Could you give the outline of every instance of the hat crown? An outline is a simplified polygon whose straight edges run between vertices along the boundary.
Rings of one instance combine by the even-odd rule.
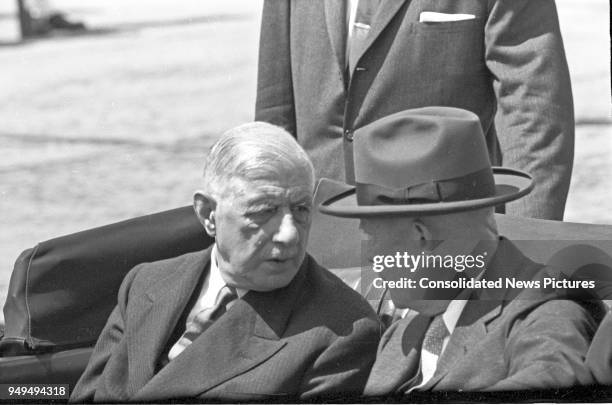
[[[396,113],[373,122],[355,131],[353,153],[356,183],[354,187],[343,185],[341,192],[322,203],[318,208],[325,214],[346,217],[362,217],[398,215],[438,215],[484,208],[515,200],[529,193],[533,188],[533,181],[530,175],[515,169],[491,166],[482,128],[478,116],[468,111],[447,107],[425,107]]]
[[[484,181],[493,185],[493,177],[484,137],[480,122],[476,115],[468,111],[447,107],[428,107],[402,111],[380,119],[357,130],[354,139],[354,151],[355,179],[358,184],[373,184],[395,189],[409,188],[418,185],[443,181],[458,178],[483,170],[488,172],[489,181]]]

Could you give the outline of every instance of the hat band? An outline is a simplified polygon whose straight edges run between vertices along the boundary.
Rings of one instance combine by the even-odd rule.
[[[495,183],[490,166],[475,172],[455,178],[446,180],[438,180],[404,188],[392,188],[380,185],[356,182],[356,194],[358,205],[395,205],[463,201],[490,197],[495,195]]]

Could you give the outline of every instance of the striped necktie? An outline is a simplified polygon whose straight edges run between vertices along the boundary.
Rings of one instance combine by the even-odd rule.
[[[444,341],[450,334],[447,326],[443,318],[442,314],[435,317],[431,323],[424,337],[422,348],[421,365],[422,380],[420,385],[425,384],[434,374],[436,370],[438,361],[443,350]]]
[[[168,354],[168,360],[170,361],[177,357],[182,351],[194,341],[216,320],[226,312],[237,297],[235,289],[226,285],[219,292],[214,306],[203,310],[196,314],[192,321],[187,323],[186,330],[170,350]]]
[[[444,339],[450,334],[448,329],[445,323],[442,315],[439,315],[434,318],[425,335],[423,343],[423,349],[439,357],[442,351]]]

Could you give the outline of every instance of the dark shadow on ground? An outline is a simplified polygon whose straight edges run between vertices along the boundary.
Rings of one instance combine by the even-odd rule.
[[[100,36],[104,35],[119,34],[126,32],[131,32],[149,28],[157,28],[211,23],[235,21],[246,20],[252,17],[247,14],[221,14],[186,18],[179,18],[171,20],[149,21],[118,24],[106,27],[88,28],[81,30],[53,30],[47,34],[36,37],[13,41],[0,41],[0,47],[9,47],[27,45],[36,42],[52,39],[68,39],[78,37]]]

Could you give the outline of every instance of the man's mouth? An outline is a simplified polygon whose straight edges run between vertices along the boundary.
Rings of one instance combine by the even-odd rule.
[[[283,262],[294,259],[298,253],[297,249],[292,248],[288,248],[280,249],[275,247],[268,252],[267,253],[268,260],[274,261]]]
[[[284,263],[290,260],[290,258],[273,258],[268,261],[271,261],[277,263]]]
[[[278,256],[274,256],[269,259],[268,260],[272,262],[281,264],[284,263],[288,262],[294,259],[295,256],[293,255],[280,255]]]

